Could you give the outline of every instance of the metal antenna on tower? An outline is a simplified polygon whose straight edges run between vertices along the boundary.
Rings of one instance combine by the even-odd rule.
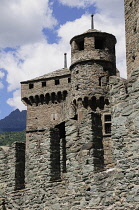
[[[67,68],[67,53],[64,53],[64,68]]]
[[[94,15],[92,13],[91,18],[91,29],[94,29],[94,20],[93,19]]]

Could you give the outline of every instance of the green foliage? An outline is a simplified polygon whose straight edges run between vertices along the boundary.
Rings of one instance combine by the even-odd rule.
[[[0,136],[0,146],[9,146],[14,142],[16,141],[21,142],[25,142],[25,134],[26,134],[25,130],[21,131],[16,131],[1,133]]]

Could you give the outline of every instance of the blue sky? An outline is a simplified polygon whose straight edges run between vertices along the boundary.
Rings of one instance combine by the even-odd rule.
[[[125,52],[124,9],[123,5],[125,0],[9,0],[0,0],[0,9],[1,13],[0,24],[0,120],[6,116],[12,111],[17,108],[21,110],[26,109],[26,108],[21,101],[20,90],[20,82],[39,76],[58,69],[63,68],[63,61],[64,53],[66,52],[68,56],[68,66],[70,66],[70,48],[69,41],[73,36],[84,32],[89,29],[91,24],[90,16],[93,12],[95,14],[94,23],[96,29],[114,34],[117,39],[116,56],[117,54],[117,67],[120,72],[122,77],[126,77]]]

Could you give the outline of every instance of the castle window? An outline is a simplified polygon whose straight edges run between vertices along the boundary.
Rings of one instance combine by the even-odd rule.
[[[104,117],[104,135],[111,135],[111,115],[109,114],[105,114]]]
[[[99,86],[102,86],[102,77],[99,77]]]
[[[106,41],[102,38],[95,37],[95,49],[104,49],[104,41]]]
[[[132,59],[134,62],[135,59],[135,55],[132,55]]]
[[[131,7],[132,7],[132,2],[128,5]]]
[[[134,27],[134,33],[138,32],[137,31],[136,27]]]
[[[106,123],[105,126],[105,134],[111,134],[111,123]]]
[[[59,85],[60,83],[59,79],[56,79],[55,81],[55,85]]]
[[[80,40],[82,41],[77,41],[76,43],[79,51],[85,50],[84,49],[84,40]]]
[[[30,83],[29,85],[29,89],[30,89],[34,88],[34,84]]]
[[[45,81],[43,82],[42,83],[42,87],[46,87],[46,81]]]
[[[111,121],[111,115],[105,115],[105,122]]]
[[[71,78],[68,78],[68,83],[71,83]]]

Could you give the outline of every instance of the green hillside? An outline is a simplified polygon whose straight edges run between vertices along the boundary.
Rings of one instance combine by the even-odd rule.
[[[16,141],[25,142],[25,130],[21,131],[14,131],[10,132],[0,133],[0,146],[9,146],[14,142]]]

